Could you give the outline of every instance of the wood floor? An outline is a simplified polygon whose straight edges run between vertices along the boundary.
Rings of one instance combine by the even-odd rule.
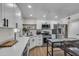
[[[47,56],[47,51],[46,47],[35,47],[37,48],[33,48],[30,52],[30,56]],[[64,51],[58,48],[54,48],[54,56],[64,56]],[[51,47],[49,47],[49,52],[51,49]]]

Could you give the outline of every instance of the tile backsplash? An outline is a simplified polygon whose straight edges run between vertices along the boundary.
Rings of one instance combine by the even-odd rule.
[[[13,29],[0,29],[0,42],[10,39],[13,39],[14,38]]]

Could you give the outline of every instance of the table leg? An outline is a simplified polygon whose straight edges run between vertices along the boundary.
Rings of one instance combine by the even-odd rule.
[[[53,42],[52,44],[52,57],[53,55]]]
[[[66,51],[64,51],[64,56],[67,56]]]
[[[48,55],[48,39],[47,41],[47,57]]]
[[[64,43],[64,56],[67,56],[66,49],[65,51],[66,47],[65,42]]]

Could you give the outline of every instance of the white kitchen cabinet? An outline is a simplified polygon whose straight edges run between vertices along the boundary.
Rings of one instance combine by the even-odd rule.
[[[10,7],[6,5],[5,10],[5,16],[8,20],[8,27],[11,28],[15,28],[15,27],[16,23],[15,25],[16,21],[14,16],[15,12],[15,8],[11,7]]]
[[[36,41],[36,45],[38,46],[42,46],[43,44],[43,42],[42,35],[38,35]]]
[[[18,7],[10,6],[12,4],[6,3],[2,3],[4,4],[0,4],[0,27],[4,27],[3,24],[4,21],[3,20],[4,18],[8,19],[8,28],[15,28],[16,27],[16,23],[18,23],[18,27],[22,28],[22,20],[20,15],[18,15],[22,13],[21,12]],[[15,3],[14,5],[16,5]]]
[[[54,24],[51,24],[50,29],[54,29]]]
[[[2,4],[0,4],[0,27],[2,27]]]
[[[30,39],[30,49],[34,47],[35,45],[35,41],[34,36],[31,36]]]
[[[43,44],[42,35],[38,35],[36,36],[31,36],[30,39],[30,49],[35,47],[38,46],[42,46]]]
[[[42,28],[41,26],[43,25],[39,22],[37,22],[37,27],[35,28],[39,29],[43,29]]]
[[[15,8],[15,10],[14,19],[18,26],[16,26],[20,29],[24,28],[23,27],[23,20],[21,16],[21,12],[19,8]]]
[[[4,18],[8,19],[8,28],[14,28],[15,26],[14,22],[15,24],[14,16],[13,16],[15,12],[13,12],[13,7],[8,6],[7,3],[2,3],[4,4],[0,4],[0,20],[1,24],[0,22],[0,27],[5,27],[3,25],[4,21],[3,20]]]

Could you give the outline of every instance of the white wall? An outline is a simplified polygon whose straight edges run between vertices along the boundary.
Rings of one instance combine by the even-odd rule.
[[[68,33],[69,37],[78,38],[79,38],[79,36],[76,34],[79,34],[79,21],[71,23],[70,23],[68,32],[70,33]]]
[[[36,24],[37,21],[34,19],[24,19],[23,22],[23,24]]]
[[[71,17],[68,24],[68,17],[61,19],[60,23],[67,24],[69,25],[68,30],[68,36],[71,37],[75,38],[79,38],[79,36],[76,34],[79,34],[79,14],[77,14],[69,16]]]
[[[12,34],[14,34],[12,29],[5,29],[7,30],[3,29],[0,29],[0,43],[3,41],[10,39],[10,40],[13,39],[14,39],[14,35]]]
[[[21,12],[17,6],[16,4],[13,4],[17,7],[13,7],[12,4],[2,4],[0,3],[0,42],[10,39],[13,39],[14,37],[13,29],[14,29],[16,25],[17,22],[19,26],[18,26],[20,30],[22,27],[22,19],[19,13],[21,13]],[[7,29],[2,29],[1,27],[3,27],[3,21],[4,17],[8,19],[9,23],[9,25]],[[8,29],[8,28],[12,28],[12,29]]]

